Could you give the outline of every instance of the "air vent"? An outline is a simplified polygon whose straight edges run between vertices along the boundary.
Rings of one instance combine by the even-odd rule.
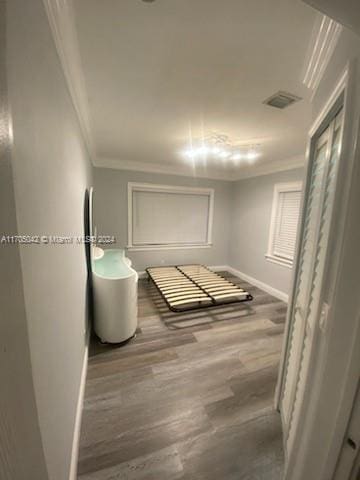
[[[263,102],[265,104],[276,108],[283,109],[291,105],[296,102],[300,101],[301,97],[282,91],[280,91],[270,97]]]

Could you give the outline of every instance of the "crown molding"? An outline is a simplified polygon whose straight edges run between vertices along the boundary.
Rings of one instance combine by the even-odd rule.
[[[230,172],[225,171],[198,169],[194,170],[190,166],[175,164],[174,165],[145,162],[123,160],[115,158],[97,157],[94,163],[94,167],[133,171],[181,176],[185,176],[221,180],[230,180]]]
[[[273,174],[278,172],[292,170],[297,168],[301,168],[305,166],[306,160],[305,154],[287,158],[287,159],[279,161],[275,161],[267,163],[245,167],[239,170],[232,176],[231,180],[235,181],[255,177],[265,175]]]
[[[214,169],[210,170],[193,170],[185,166],[179,165],[158,164],[154,163],[122,160],[114,158],[97,157],[95,161],[94,166],[98,168],[106,168],[118,170],[134,171],[159,174],[174,175],[209,179],[227,181],[235,181],[247,178],[270,174],[282,171],[290,170],[303,167],[305,164],[305,155],[299,155],[288,159],[276,162],[272,162],[265,164],[254,165],[250,167],[243,167],[236,171],[232,170],[226,171],[218,171]]]
[[[342,31],[342,26],[325,15],[318,13],[313,29],[304,68],[304,72],[303,83],[311,90],[316,91],[317,88],[324,73],[336,46]]]
[[[90,158],[94,164],[95,154],[95,150],[91,135],[90,118],[85,83],[81,61],[75,24],[75,14],[72,0],[43,0],[51,31],[70,95],[79,123]]]

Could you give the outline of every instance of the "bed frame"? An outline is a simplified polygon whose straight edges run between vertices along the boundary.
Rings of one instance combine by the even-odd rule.
[[[239,302],[250,301],[253,299],[252,295],[222,276],[214,272],[204,265],[194,264],[189,265],[185,265],[157,267],[150,267],[146,269],[149,280],[151,279],[170,310],[176,312],[180,312]]]

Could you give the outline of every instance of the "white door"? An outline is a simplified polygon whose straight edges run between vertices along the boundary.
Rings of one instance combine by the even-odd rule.
[[[341,145],[343,115],[340,107],[324,127],[313,137],[309,168],[303,210],[293,297],[289,309],[289,332],[287,350],[280,393],[280,408],[283,420],[286,450],[290,452],[293,445],[294,433],[297,427],[302,400],[306,386],[307,375],[309,367],[311,347],[315,328],[321,327],[321,311],[326,316],[326,305],[321,305],[321,296],[326,260],[330,225],[332,216],[333,204]]]

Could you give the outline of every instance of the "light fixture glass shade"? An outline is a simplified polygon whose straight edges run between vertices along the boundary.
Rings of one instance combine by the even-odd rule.
[[[252,163],[260,156],[258,149],[259,145],[236,145],[232,144],[226,135],[214,135],[207,139],[191,140],[191,146],[185,149],[181,152],[184,157],[193,160],[191,161],[211,159],[226,161],[232,161],[238,163],[243,160]]]

